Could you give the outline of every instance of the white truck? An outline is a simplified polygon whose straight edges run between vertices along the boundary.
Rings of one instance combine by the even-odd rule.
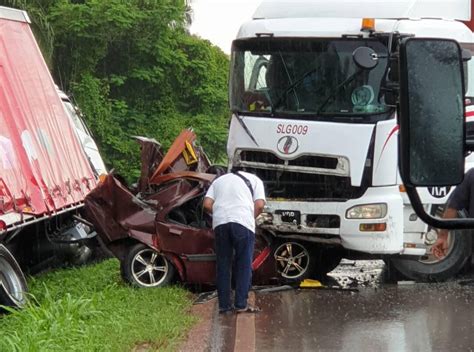
[[[107,174],[107,169],[101,155],[92,133],[87,126],[85,122],[81,111],[73,102],[70,97],[57,87],[57,91],[62,102],[64,108],[78,139],[91,166],[97,178]]]
[[[437,238],[437,232],[419,219],[405,194],[398,168],[398,130],[396,104],[394,97],[398,73],[395,65],[399,40],[409,36],[454,39],[465,49],[473,49],[472,30],[461,21],[470,21],[471,0],[399,0],[391,1],[369,0],[298,0],[264,0],[248,23],[243,24],[232,47],[230,75],[230,105],[232,113],[227,149],[230,166],[243,167],[259,176],[264,181],[268,200],[267,213],[260,227],[288,244],[287,250],[277,253],[284,268],[289,263],[298,263],[286,274],[291,278],[327,273],[337,265],[341,258],[383,258],[404,275],[414,280],[433,281],[446,279],[461,270],[472,255],[472,240],[468,234],[450,235],[450,251],[443,260],[436,260],[429,251]],[[419,190],[425,208],[432,213],[440,213],[451,190],[447,187],[432,187]],[[468,79],[474,65],[466,60],[467,96],[474,96],[474,82]],[[292,246],[304,247],[305,259],[292,257]],[[466,163],[473,161],[467,156]]]

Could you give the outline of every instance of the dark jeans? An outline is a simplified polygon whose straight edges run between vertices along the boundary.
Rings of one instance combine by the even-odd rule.
[[[217,271],[216,279],[220,312],[232,309],[231,294],[231,282],[232,262],[234,257],[235,293],[234,308],[239,309],[247,307],[248,292],[251,286],[252,271],[251,267],[253,256],[255,237],[254,233],[245,227],[237,223],[226,223],[215,228],[216,271]]]

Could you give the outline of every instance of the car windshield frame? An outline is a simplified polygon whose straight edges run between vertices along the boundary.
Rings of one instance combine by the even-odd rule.
[[[229,99],[231,111],[236,114],[267,117],[344,122],[375,122],[393,117],[395,108],[384,103],[383,85],[387,74],[388,52],[386,39],[378,37],[361,38],[363,37],[321,38],[259,37],[255,38],[236,39],[232,46],[229,88]],[[360,69],[353,60],[353,51],[360,47],[368,47],[374,50],[378,57],[378,64],[373,70]]]

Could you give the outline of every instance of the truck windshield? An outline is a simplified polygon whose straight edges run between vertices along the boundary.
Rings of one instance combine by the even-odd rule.
[[[385,103],[380,89],[386,69],[387,61],[387,48],[383,43],[375,39],[341,39],[285,38],[256,38],[236,40],[233,44],[230,84],[230,102],[232,111],[246,114],[283,116],[287,117],[293,115],[313,119],[336,119],[336,117],[358,117],[366,121],[365,117],[376,120],[387,119],[390,109]],[[373,70],[365,70],[358,67],[353,60],[353,51],[360,47],[369,47],[379,54],[378,64]]]

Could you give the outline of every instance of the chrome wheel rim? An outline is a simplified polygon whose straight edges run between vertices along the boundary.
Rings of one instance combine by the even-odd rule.
[[[278,272],[285,278],[290,279],[296,279],[304,275],[308,269],[310,261],[309,254],[305,247],[298,243],[294,242],[288,242],[279,246],[276,250],[274,255],[277,265]]]
[[[7,259],[0,255],[0,281],[10,297],[14,302],[18,306],[23,306],[26,302],[26,297],[25,293],[26,289],[23,285],[21,280],[18,276],[13,267],[8,261]]]
[[[131,263],[131,270],[133,278],[140,286],[151,287],[155,287],[161,285],[165,280],[170,269],[168,262],[164,256],[151,249],[143,249],[134,256]]]

